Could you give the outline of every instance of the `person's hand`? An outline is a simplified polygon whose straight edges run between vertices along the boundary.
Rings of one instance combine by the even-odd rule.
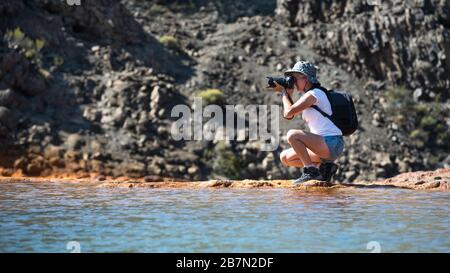
[[[292,97],[293,93],[294,93],[294,89],[286,89],[287,92],[290,97]]]
[[[268,87],[268,88],[273,90],[277,92],[282,92],[285,88],[281,85],[274,81],[275,87]]]

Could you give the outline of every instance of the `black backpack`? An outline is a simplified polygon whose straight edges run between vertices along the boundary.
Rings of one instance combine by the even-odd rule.
[[[319,112],[324,116],[331,120],[342,132],[344,136],[349,136],[357,130],[358,126],[358,120],[352,97],[349,93],[345,92],[337,92],[333,90],[328,90],[321,86],[319,87],[315,87],[321,90],[325,93],[331,105],[332,111],[332,116],[329,115],[323,111],[316,105],[311,106]]]

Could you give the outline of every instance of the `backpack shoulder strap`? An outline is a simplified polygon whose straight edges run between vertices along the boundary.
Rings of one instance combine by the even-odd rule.
[[[332,121],[331,116],[326,113],[320,109],[317,105],[312,105],[311,107],[315,109],[319,112],[325,117],[326,117]],[[321,86],[319,86],[312,89],[319,89],[325,93],[328,99],[328,93],[329,91],[325,88]],[[309,90],[307,91],[309,91],[313,90],[311,89]]]
[[[319,112],[325,117],[326,117],[331,120],[331,116],[326,113],[320,109],[317,105],[312,105],[311,107],[315,109]]]
[[[326,87],[321,86],[317,86],[319,87],[314,87],[321,90],[327,94],[327,92],[328,92],[330,91],[325,88]]]

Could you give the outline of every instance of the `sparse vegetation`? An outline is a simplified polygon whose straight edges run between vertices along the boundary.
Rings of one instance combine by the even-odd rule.
[[[386,94],[390,106],[386,109],[392,121],[403,127],[405,131],[411,132],[409,134],[415,144],[420,147],[426,146],[431,147],[448,147],[449,145],[448,139],[450,139],[448,124],[447,122],[450,117],[449,112],[440,103],[434,102],[415,102],[412,97],[410,91],[402,87],[389,90]]]
[[[61,57],[57,56],[54,56],[52,60],[53,65],[56,66],[61,66],[64,62],[64,61]]]
[[[151,5],[150,9],[146,12],[148,16],[159,16],[165,12],[167,12],[167,8],[157,3],[155,3]]]
[[[196,4],[194,0],[190,0],[186,1],[181,1],[181,3],[176,3],[178,4],[174,6],[173,9],[179,11],[194,10],[196,8]]]
[[[181,50],[181,46],[179,42],[174,36],[168,35],[164,35],[159,38],[159,42],[169,49],[176,50],[176,51]]]
[[[51,77],[50,72],[44,67],[42,51],[46,44],[46,40],[42,38],[38,38],[34,39],[26,36],[19,26],[13,30],[9,30],[5,32],[4,38],[8,45],[8,47],[16,50],[25,56],[29,61],[35,65],[39,73],[48,81]],[[56,56],[53,60],[53,65],[60,66],[63,62],[62,58]]]
[[[40,68],[42,67],[42,58],[41,51],[44,47],[47,42],[43,39],[34,39],[27,37],[23,31],[18,26],[16,29],[7,31],[4,38],[7,42],[9,47],[18,50],[27,58]]]
[[[201,97],[208,105],[210,104],[214,104],[221,105],[225,104],[226,100],[226,98],[224,92],[218,89],[205,89],[207,90],[203,90],[199,91],[196,93],[197,97]]]
[[[225,176],[230,179],[240,179],[241,175],[241,165],[238,158],[232,150],[231,147],[227,146],[225,142],[221,141],[216,144],[214,148],[206,150],[204,156],[204,160],[209,162],[210,167],[212,164],[213,173],[219,175]]]

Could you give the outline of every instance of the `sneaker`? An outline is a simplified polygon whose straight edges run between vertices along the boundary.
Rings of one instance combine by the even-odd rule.
[[[319,169],[324,181],[329,182],[331,181],[331,179],[336,173],[338,169],[338,165],[333,163],[334,162],[326,162],[321,164]]]
[[[294,184],[300,184],[307,181],[312,180],[318,180],[323,181],[323,178],[318,168],[314,167],[305,167],[304,169],[303,167],[303,172],[302,176],[294,181]]]

